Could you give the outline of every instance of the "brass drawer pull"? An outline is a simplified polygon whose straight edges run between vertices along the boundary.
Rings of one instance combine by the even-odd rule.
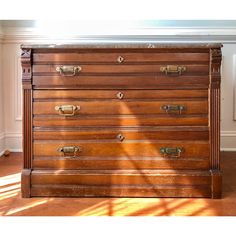
[[[116,96],[117,96],[118,99],[122,99],[124,96],[125,95],[121,92],[118,92]]]
[[[74,116],[76,111],[80,110],[80,106],[70,105],[61,105],[59,106],[55,106],[55,110],[59,112],[59,115],[66,116]]]
[[[166,75],[170,74],[174,75],[178,74],[176,75],[181,75],[182,73],[186,71],[186,67],[184,66],[172,65],[168,65],[166,66],[160,67],[160,71],[166,74]]]
[[[176,157],[180,157],[181,153],[185,150],[182,148],[178,147],[174,148],[162,147],[160,149],[160,153],[165,156]]]
[[[174,113],[178,112],[179,114],[183,113],[181,112],[186,109],[185,106],[181,105],[164,105],[160,107],[162,108],[161,109],[166,111],[166,113]]]
[[[74,76],[83,69],[79,66],[58,66],[57,68],[56,66],[56,71],[61,73],[60,74],[60,75],[65,76]]]
[[[124,58],[122,56],[118,56],[117,61],[119,63],[120,63],[124,62]]]
[[[120,141],[122,142],[125,138],[122,134],[118,134],[116,138]]]
[[[58,148],[58,152],[62,152],[65,156],[73,156],[73,157],[77,156],[78,152],[82,151],[81,150],[81,147],[77,146],[66,146]]]

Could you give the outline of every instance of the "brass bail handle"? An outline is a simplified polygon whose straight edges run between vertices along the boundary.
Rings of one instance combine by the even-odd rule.
[[[55,106],[55,110],[59,112],[59,115],[66,116],[74,116],[76,112],[76,111],[80,110],[80,106],[70,105],[58,105],[60,106]]]
[[[79,66],[58,66],[57,68],[56,66],[56,71],[60,73],[61,76],[74,76],[83,69]]]
[[[167,75],[183,75],[181,74],[187,70],[186,66],[172,65],[166,65],[168,66],[164,66],[160,67],[160,71],[166,74]]]
[[[183,148],[179,147],[171,148],[173,147],[161,147],[160,149],[160,153],[165,156],[176,157],[180,157],[184,150]]]
[[[65,155],[63,156],[73,156],[73,157],[77,156],[78,152],[81,152],[81,147],[77,146],[66,146],[58,148],[59,149],[56,151],[61,152]]]
[[[182,105],[165,105],[161,106],[161,109],[165,111],[167,112],[165,113],[174,113],[178,112],[179,114],[183,113],[181,112],[186,109],[186,107]]]

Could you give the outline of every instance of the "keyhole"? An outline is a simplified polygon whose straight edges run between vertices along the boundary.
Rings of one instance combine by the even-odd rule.
[[[122,63],[124,60],[125,59],[121,56],[120,55],[117,59],[118,64],[119,63]]]
[[[125,138],[122,134],[118,134],[117,137],[118,140],[122,142]]]
[[[118,92],[117,95],[118,99],[122,99],[124,96],[125,95],[121,92]]]

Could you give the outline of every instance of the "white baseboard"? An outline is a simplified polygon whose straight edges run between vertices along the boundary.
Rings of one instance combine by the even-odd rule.
[[[2,133],[0,133],[0,156],[2,156],[5,150],[5,135],[2,131]]]
[[[236,152],[236,148],[221,148],[220,151],[225,152]]]
[[[22,134],[20,133],[5,133],[5,149],[6,149],[12,152],[22,152]]]
[[[228,152],[232,151],[236,151],[236,131],[222,131],[221,134],[221,151],[227,151],[225,152],[230,151]]]

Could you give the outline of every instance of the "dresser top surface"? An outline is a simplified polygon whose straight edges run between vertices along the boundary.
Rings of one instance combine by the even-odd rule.
[[[83,43],[73,44],[25,44],[21,45],[22,50],[23,49],[75,49],[84,49],[88,48],[90,49],[92,48],[97,49],[101,48],[102,49],[109,48],[113,49],[118,48],[134,48],[132,49],[139,48],[171,48],[175,49],[175,48],[179,49],[184,48],[217,48],[222,47],[222,44],[218,43],[166,43],[144,42],[116,42],[118,43],[112,42],[81,42]]]

